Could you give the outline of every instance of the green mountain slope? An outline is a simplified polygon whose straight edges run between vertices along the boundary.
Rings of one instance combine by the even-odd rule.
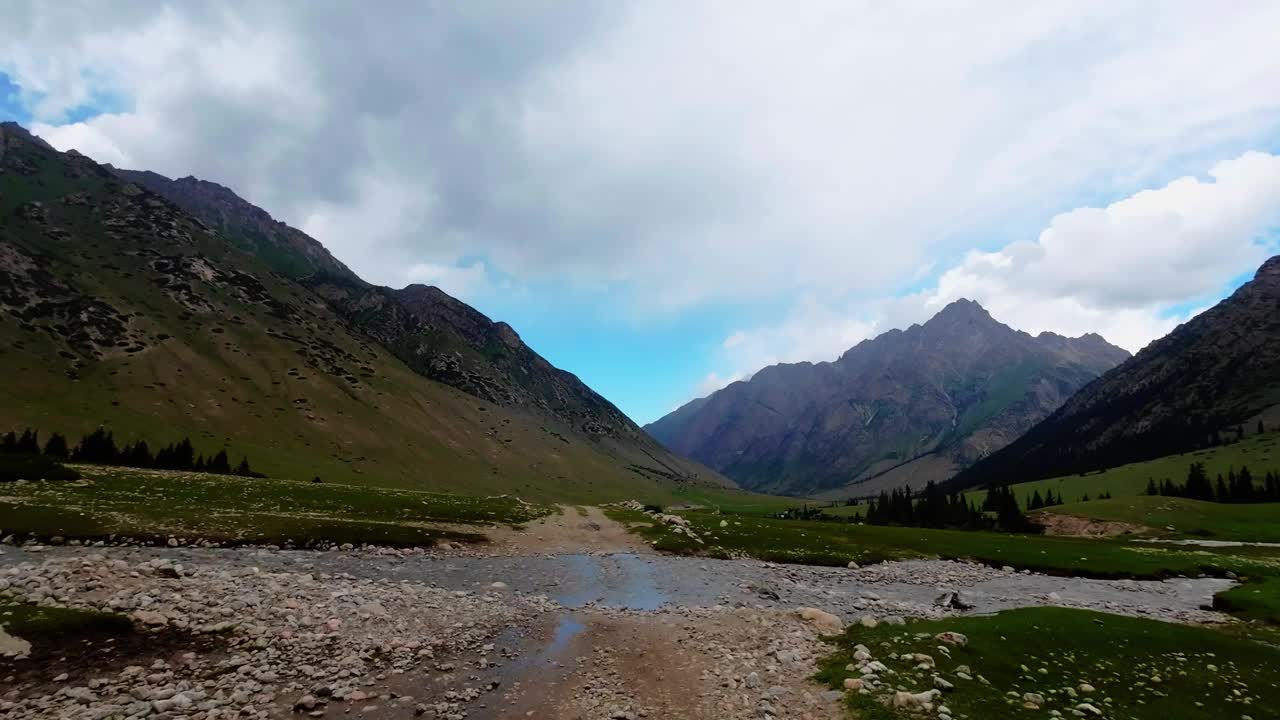
[[[248,454],[255,468],[274,475],[367,484],[485,493],[506,491],[549,500],[666,496],[674,489],[705,484],[722,488],[723,480],[706,469],[640,443],[598,443],[575,426],[534,408],[504,406],[422,377],[309,290],[174,204],[75,153],[59,153],[12,123],[0,124],[0,373],[0,428],[31,426],[77,434],[105,424],[119,436],[165,443],[189,434],[200,451],[210,453],[225,445],[233,455]]]
[[[958,474],[951,482],[957,487],[1013,483],[1103,469],[1204,448],[1224,436],[1255,432],[1258,419],[1271,428],[1280,417],[1280,258],[1269,259],[1251,280],[1217,305],[1185,323],[1139,352],[1136,356],[1090,383],[1058,410],[1007,447]]]

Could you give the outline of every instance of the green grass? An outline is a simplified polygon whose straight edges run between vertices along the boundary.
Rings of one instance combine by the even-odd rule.
[[[1144,462],[1130,464],[1087,475],[1074,475],[1016,484],[1013,486],[1019,498],[1024,504],[1034,491],[1043,495],[1050,489],[1057,495],[1062,495],[1067,503],[1079,502],[1086,493],[1093,499],[1106,492],[1117,498],[1144,494],[1150,478],[1158,483],[1167,478],[1178,484],[1184,483],[1190,463],[1203,461],[1211,479],[1246,465],[1260,484],[1266,472],[1280,470],[1280,433],[1269,432],[1264,434],[1247,436],[1242,441],[1189,453],[1168,456]],[[980,504],[986,493],[984,489],[966,493],[966,499]]]
[[[66,638],[82,638],[87,635],[123,635],[133,631],[133,625],[129,619],[121,615],[99,611],[67,608],[54,608],[19,602],[0,595],[0,624],[7,633],[31,643],[33,651],[39,651],[42,645]]]
[[[863,564],[885,560],[930,557],[974,561],[996,566],[1008,566],[1053,574],[1106,578],[1160,578],[1176,575],[1221,574],[1229,570],[1244,574],[1259,572],[1280,555],[1280,549],[1263,548],[1197,549],[1071,537],[1025,536],[998,533],[876,526],[788,520],[697,512],[683,513],[702,544],[665,526],[654,526],[643,513],[610,507],[608,514],[619,522],[648,524],[633,530],[663,551],[684,554],[704,554],[717,557],[747,556],[769,561],[839,566],[852,561]]]
[[[85,477],[82,481],[13,483],[5,485],[0,500],[0,527],[7,533],[97,540],[119,535],[142,539],[166,538],[171,535],[234,543],[301,544],[320,540],[405,546],[431,544],[437,540],[479,541],[484,536],[440,525],[520,524],[547,513],[550,507],[523,503],[511,497],[481,497],[282,480],[75,465]]]
[[[812,504],[815,502],[801,498],[775,496],[728,488],[687,487],[673,489],[669,494],[666,505],[700,507],[727,513],[746,515],[764,515],[782,512],[788,509],[798,507],[806,503]]]
[[[1069,718],[1077,704],[1087,702],[1103,710],[1103,717],[1163,720],[1218,720],[1248,716],[1256,720],[1279,717],[1280,683],[1273,669],[1280,665],[1280,649],[1196,627],[1061,608],[1032,608],[1007,611],[988,617],[968,617],[910,623],[906,626],[852,627],[836,641],[837,651],[822,663],[819,679],[840,689],[857,643],[867,646],[874,658],[896,672],[881,679],[913,692],[932,689],[934,672],[956,686],[941,699],[955,717],[984,718],[1048,717],[1052,709]],[[857,717],[872,720],[913,717],[888,708],[871,697],[848,692],[849,702]],[[950,658],[939,651],[935,633],[956,631],[968,636],[968,647],[952,649]],[[938,663],[935,672],[915,670],[915,663],[890,658],[905,653],[925,653]],[[1046,702],[1037,710],[1022,709],[1022,694],[1030,692],[1041,694]],[[959,678],[955,668],[968,664],[972,681]],[[1086,683],[1095,689],[1091,692],[1078,689]]]
[[[1238,586],[1215,596],[1214,606],[1242,619],[1256,621],[1273,626],[1280,626],[1280,576],[1245,577],[1245,582]]]
[[[1211,539],[1263,542],[1280,542],[1280,503],[1244,504],[1215,503],[1178,498],[1143,495],[1061,505],[1049,509],[1054,512],[1087,517],[1102,520],[1130,523],[1149,527],[1164,535],[1197,537]]]

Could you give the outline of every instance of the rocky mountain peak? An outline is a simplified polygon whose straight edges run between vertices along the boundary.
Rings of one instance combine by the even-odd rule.
[[[925,323],[925,327],[933,327],[963,324],[978,324],[994,326],[1002,324],[993,318],[987,310],[977,302],[966,298],[961,298],[950,303],[941,310]]]
[[[854,346],[835,362],[782,364],[764,368],[747,381],[731,384],[700,402],[691,403],[648,426],[649,432],[669,447],[712,466],[751,489],[797,494],[831,492],[864,493],[870,481],[919,485],[928,479],[943,480],[955,469],[1007,443],[1062,404],[1068,395],[1127,358],[1128,353],[1101,340],[1073,339],[1051,334],[1035,337],[1002,324],[975,301],[964,299],[950,303],[924,324],[885,333]]]
[[[1269,259],[1261,265],[1259,269],[1255,275],[1255,279],[1271,278],[1272,279],[1280,278],[1280,254]]]

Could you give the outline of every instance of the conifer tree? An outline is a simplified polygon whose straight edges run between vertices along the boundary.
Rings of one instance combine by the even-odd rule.
[[[53,432],[50,436],[44,447],[44,454],[51,457],[66,459],[69,455],[69,448],[65,436],[57,432]]]
[[[228,474],[232,471],[225,448],[214,455],[206,465],[206,471],[211,473]]]
[[[16,443],[15,452],[19,454],[40,454],[40,448],[38,438],[38,433],[30,428],[26,428]]]

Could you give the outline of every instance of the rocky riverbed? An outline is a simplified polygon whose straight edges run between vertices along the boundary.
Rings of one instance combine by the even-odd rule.
[[[888,622],[1050,603],[1179,621],[1216,621],[1224,618],[1201,607],[1229,581],[1203,578],[1145,582],[1057,578],[955,562],[915,561],[842,569],[660,556],[633,552],[486,556],[463,552],[289,551],[275,549],[7,547],[0,559],[0,589],[26,600],[53,605],[111,610],[132,617],[143,641],[123,642],[115,655],[66,646],[51,655],[3,661],[0,715],[16,718],[168,718],[399,717],[456,718],[519,717],[576,718],[838,718],[839,695],[810,683],[816,659],[827,651],[818,634],[846,622]]]

